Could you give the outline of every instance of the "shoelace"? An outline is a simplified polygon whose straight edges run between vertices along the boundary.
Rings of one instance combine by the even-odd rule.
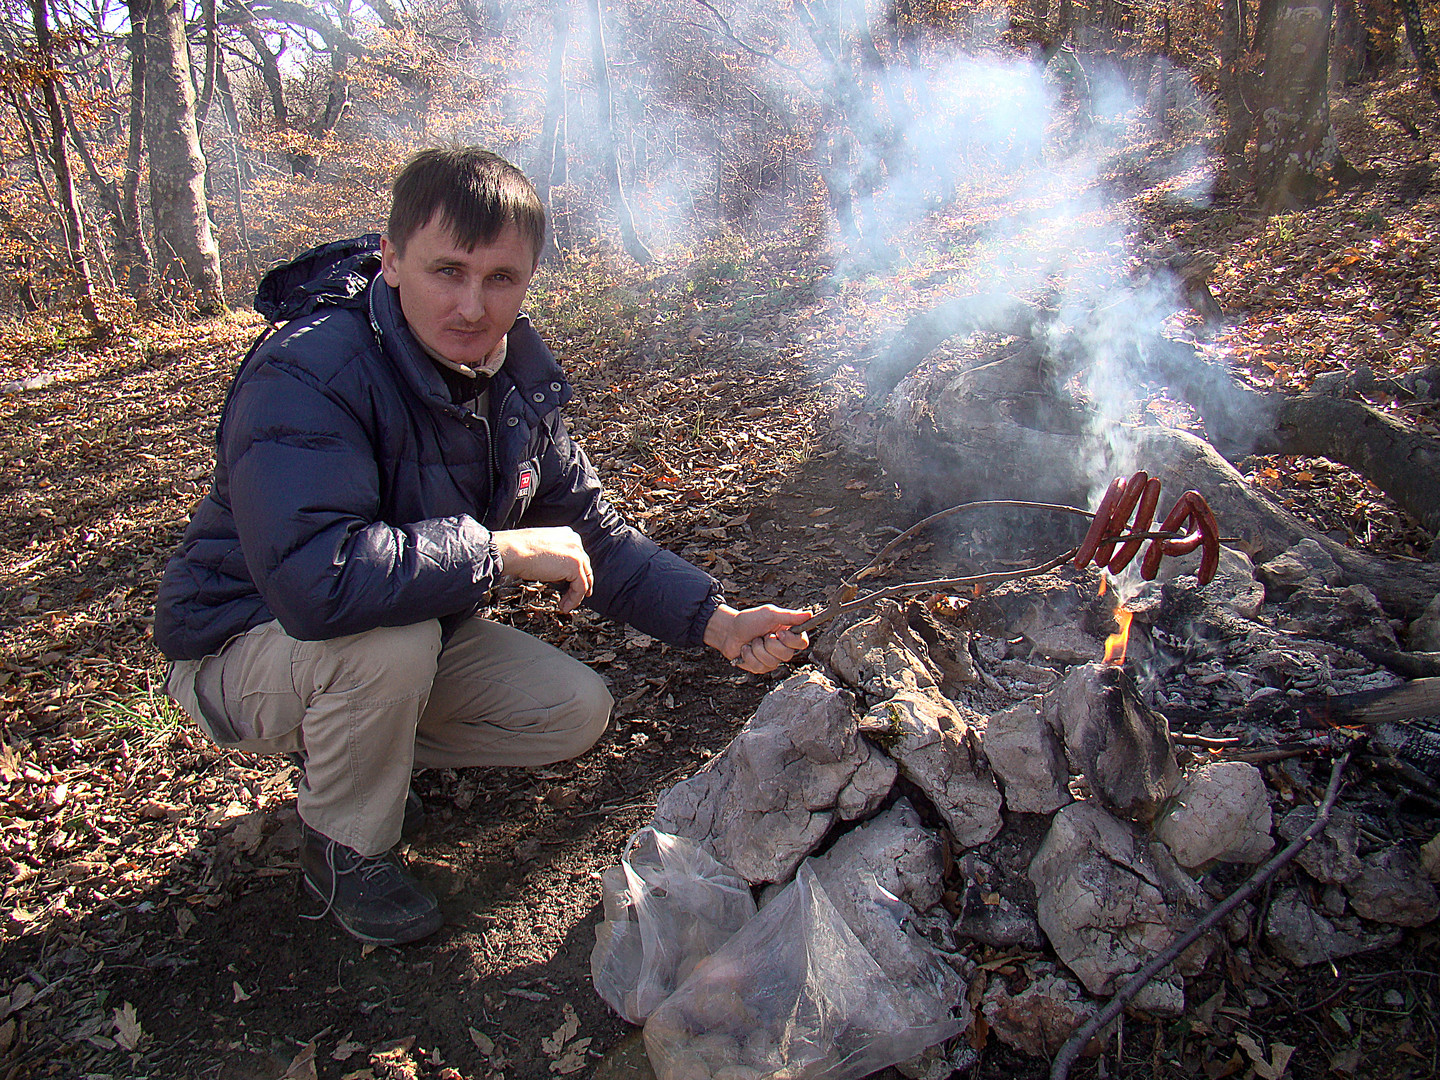
[[[356,863],[347,869],[341,870],[336,866],[335,857],[336,850],[339,846],[335,840],[328,840],[325,851],[326,864],[331,876],[330,890],[325,907],[319,914],[313,915],[300,914],[301,918],[309,920],[323,919],[333,908],[339,877],[346,874],[356,874],[366,880],[376,877],[385,872],[389,864],[384,856],[359,857]]]

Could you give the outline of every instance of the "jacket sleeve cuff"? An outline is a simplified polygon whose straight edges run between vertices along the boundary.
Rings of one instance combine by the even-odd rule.
[[[706,629],[710,620],[718,609],[726,601],[717,584],[713,586],[711,592],[701,604],[697,612],[696,618],[691,628],[691,634],[692,644],[703,644]]]

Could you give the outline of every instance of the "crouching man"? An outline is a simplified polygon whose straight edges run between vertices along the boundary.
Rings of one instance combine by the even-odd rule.
[[[304,760],[298,796],[303,882],[347,932],[367,942],[398,943],[424,938],[443,923],[435,900],[394,854],[405,820],[420,809],[408,786],[414,767],[535,766],[575,757],[597,742],[613,703],[600,676],[557,649],[481,614],[502,577],[558,584],[563,613],[583,604],[673,645],[709,645],[751,673],[770,672],[808,644],[793,629],[808,613],[766,605],[738,611],[724,602],[714,578],[656,544],[618,517],[560,415],[572,389],[548,348],[520,311],[545,238],[546,213],[529,181],[504,159],[474,148],[421,151],[395,179],[386,235],[324,245],[269,273],[255,305],[278,328],[254,346],[234,380],[219,424],[214,480],[163,575],[155,620],[155,642],[172,662],[167,691],[220,745]]]

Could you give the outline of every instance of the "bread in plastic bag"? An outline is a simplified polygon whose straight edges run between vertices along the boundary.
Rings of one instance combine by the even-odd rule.
[[[592,982],[600,997],[626,1020],[639,1025],[687,977],[698,963],[714,952],[755,914],[756,907],[747,882],[730,871],[692,841],[647,827],[630,837],[620,863],[602,874],[604,917],[596,929],[596,944],[591,957]]]
[[[658,1080],[859,1080],[959,1033],[963,1024],[950,1016],[950,1004],[917,987],[896,985],[881,969],[840,916],[806,862],[794,880],[652,1012],[644,1027],[645,1046]]]

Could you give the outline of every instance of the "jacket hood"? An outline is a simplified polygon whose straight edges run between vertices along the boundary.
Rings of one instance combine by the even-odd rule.
[[[254,303],[255,310],[271,323],[287,322],[312,313],[321,306],[353,303],[363,294],[380,270],[380,236],[375,232],[360,237],[333,242],[316,247],[269,271],[261,281]]]

